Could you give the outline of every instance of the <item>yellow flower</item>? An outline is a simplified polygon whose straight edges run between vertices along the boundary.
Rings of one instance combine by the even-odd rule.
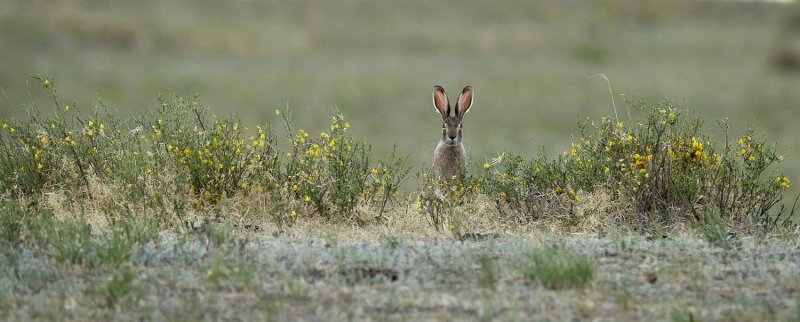
[[[152,173],[152,169],[148,168],[144,171],[148,174],[151,174]]]
[[[297,216],[297,212],[294,210],[292,210],[290,214],[291,217],[295,217]]]
[[[785,176],[779,176],[777,177],[776,178],[776,182],[781,190],[785,190],[789,188],[790,186],[790,180]]]
[[[44,87],[49,87],[51,83],[49,79],[44,79],[43,83]]]
[[[488,170],[490,166],[489,163],[484,163],[483,166],[484,169],[487,170]]]
[[[247,189],[248,185],[248,184],[244,182],[242,183],[241,184],[241,188],[243,189]]]
[[[65,105],[64,107],[65,111],[69,111],[70,107],[69,105]]]
[[[580,199],[578,195],[577,194],[576,190],[572,189],[571,189],[569,193],[570,193],[571,197],[572,196],[575,201],[579,201]]]
[[[91,127],[94,125],[94,122],[91,120],[88,121],[88,126]]]
[[[280,116],[280,111],[279,109],[275,109],[275,114],[276,116]]]
[[[6,129],[10,126],[6,123],[3,123],[2,126],[3,129]]]
[[[37,163],[37,169],[40,170],[44,167],[43,166],[41,163]]]
[[[90,130],[87,131],[86,135],[89,137],[93,137],[94,135],[94,131],[90,129]]]
[[[306,195],[305,195],[303,200],[307,203],[310,202],[311,198],[310,200],[310,196]]]
[[[373,175],[377,175],[378,174],[378,170],[376,168],[372,168],[371,171],[371,172]]]
[[[350,123],[348,122],[347,122],[344,124],[344,128],[347,129],[351,128],[350,127]]]
[[[15,129],[15,128],[11,127],[9,130],[9,132],[13,134],[13,132],[14,134],[16,130]]]
[[[605,174],[609,174],[610,173],[610,169],[609,167],[605,167],[604,172]]]
[[[751,154],[748,159],[748,161],[752,162],[756,161],[756,156],[752,154]]]
[[[563,193],[563,189],[559,186],[558,185],[555,189],[555,193],[558,194],[559,194]]]

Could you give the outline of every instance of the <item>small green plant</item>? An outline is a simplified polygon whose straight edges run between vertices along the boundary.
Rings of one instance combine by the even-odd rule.
[[[91,226],[87,223],[77,220],[67,220],[59,223],[51,223],[48,228],[46,235],[48,239],[46,244],[50,247],[48,254],[53,257],[59,262],[75,265],[86,263],[87,256],[93,247],[92,243]]]
[[[486,289],[492,292],[496,291],[499,278],[498,266],[495,259],[489,254],[481,254],[478,258],[478,262],[480,266],[480,270],[478,276],[479,284]]]
[[[103,264],[113,268],[117,267],[126,262],[130,258],[134,241],[131,237],[126,234],[122,229],[118,228],[113,230],[102,240],[94,244],[94,250],[101,264]]]
[[[555,161],[549,161],[543,156],[527,161],[523,157],[509,153],[505,153],[484,164],[484,171],[479,181],[481,192],[491,197],[495,202],[497,210],[501,213],[507,213],[524,221],[535,220],[551,215],[570,213],[578,197],[562,165],[563,160],[560,158]]]
[[[205,230],[205,234],[204,238],[206,238],[210,244],[217,248],[223,247],[233,241],[234,239],[233,233],[230,227],[225,224],[219,223],[215,223],[208,221],[204,226]]]
[[[671,312],[670,316],[670,320],[674,322],[693,322],[700,321],[695,316],[694,312],[690,309],[685,307],[683,308],[674,308]]]
[[[595,270],[593,262],[588,258],[584,256],[576,254],[574,250],[561,244],[553,244],[537,250],[530,255],[527,262],[523,267],[523,273],[529,280],[537,282],[546,288],[555,290],[566,289],[583,289],[589,286],[592,282],[595,276]]]
[[[250,283],[253,278],[253,274],[252,269],[243,262],[239,260],[219,255],[213,257],[204,277],[206,281],[217,287],[230,287],[236,289],[246,288]]]
[[[382,160],[378,162],[377,166],[371,169],[367,179],[367,185],[364,189],[363,193],[365,203],[378,209],[378,215],[384,214],[387,205],[396,200],[396,195],[402,183],[407,176],[411,168],[407,163],[408,157],[399,157],[396,152],[396,145],[392,152],[386,160]]]
[[[727,247],[732,241],[729,237],[729,229],[724,219],[720,217],[718,213],[711,211],[705,213],[704,218],[704,225],[701,226],[703,236],[708,243],[722,247]]]
[[[112,271],[107,282],[102,287],[102,292],[106,300],[106,302],[109,307],[113,307],[119,303],[122,300],[133,292],[135,288],[134,284],[136,276],[135,268],[125,265],[124,265]]]

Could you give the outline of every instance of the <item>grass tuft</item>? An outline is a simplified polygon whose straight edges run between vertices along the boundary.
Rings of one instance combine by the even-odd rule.
[[[537,282],[546,288],[555,290],[568,289],[584,289],[590,286],[595,276],[595,272],[594,263],[588,258],[582,255],[576,254],[574,250],[562,244],[553,244],[542,248],[529,255],[529,262],[523,268],[523,273],[529,280]]]

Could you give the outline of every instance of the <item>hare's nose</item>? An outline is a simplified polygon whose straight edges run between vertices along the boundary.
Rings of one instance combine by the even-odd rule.
[[[454,140],[456,138],[456,134],[448,133],[448,137],[452,140]]]

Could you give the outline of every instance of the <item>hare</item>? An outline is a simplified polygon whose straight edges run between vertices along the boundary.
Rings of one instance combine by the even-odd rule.
[[[455,115],[451,115],[451,109],[447,95],[442,87],[437,85],[433,87],[433,103],[436,110],[442,117],[442,130],[441,139],[434,152],[433,167],[434,175],[438,175],[446,180],[450,180],[464,171],[466,163],[466,153],[462,141],[462,123],[463,117],[469,110],[473,102],[474,94],[472,87],[468,86],[464,87],[459,96],[455,106]]]

